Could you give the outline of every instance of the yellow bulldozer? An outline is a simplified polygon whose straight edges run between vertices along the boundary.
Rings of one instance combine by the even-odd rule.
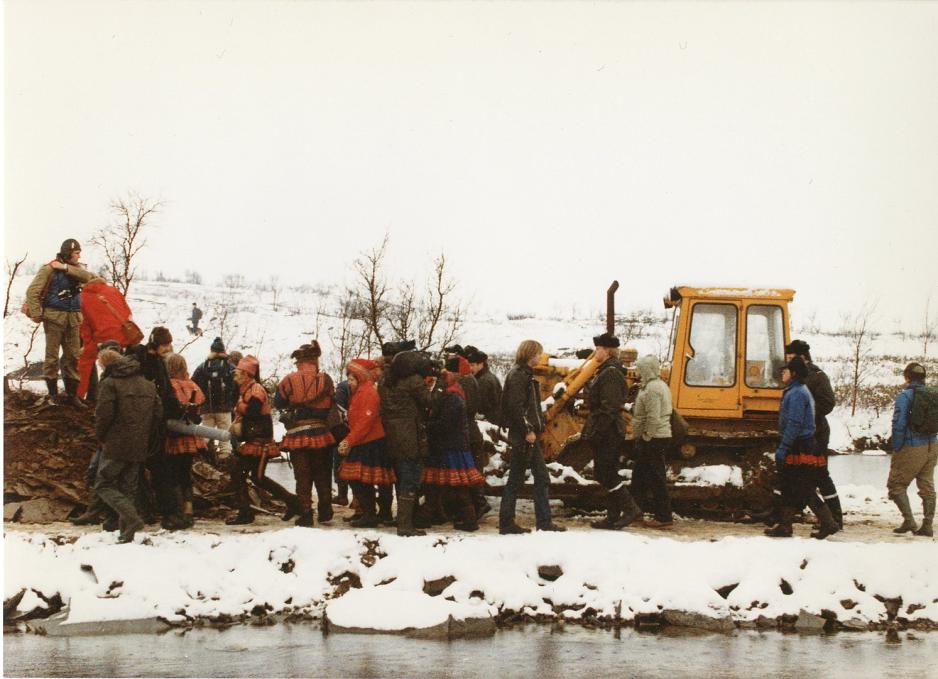
[[[668,465],[671,499],[680,510],[700,515],[733,515],[766,507],[770,502],[774,473],[771,455],[777,439],[777,422],[783,387],[780,374],[784,359],[784,347],[789,341],[789,306],[794,296],[793,289],[757,289],[677,286],[664,299],[665,308],[671,310],[669,349],[662,366],[662,379],[669,384],[673,406],[689,424],[686,438],[673,449]],[[540,439],[546,458],[581,472],[586,469],[593,455],[588,443],[579,439],[590,407],[582,392],[598,367],[591,354],[576,367],[560,366],[545,354],[535,369],[545,410],[546,428]],[[597,484],[553,483],[551,495],[573,504],[596,505],[603,494]],[[620,350],[632,402],[640,385],[635,363],[639,355],[633,348]],[[614,282],[607,292],[607,331],[615,333],[614,296],[619,284]],[[627,404],[621,415],[629,428],[631,417]],[[622,454],[631,454],[632,441],[625,440]]]

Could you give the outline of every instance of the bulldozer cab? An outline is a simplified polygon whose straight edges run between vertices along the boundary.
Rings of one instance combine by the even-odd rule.
[[[787,289],[699,288],[683,286],[672,288],[664,302],[666,307],[674,310],[671,333],[669,384],[674,407],[687,417],[698,418],[740,419],[778,412],[783,386],[780,373],[784,360],[784,345],[789,342],[789,306],[795,291]]]

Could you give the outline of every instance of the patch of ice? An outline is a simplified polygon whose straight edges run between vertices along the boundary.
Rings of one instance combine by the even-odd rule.
[[[421,592],[395,590],[387,587],[371,587],[351,590],[343,596],[330,602],[325,609],[330,622],[341,627],[394,631],[428,628],[446,622],[450,616],[457,620],[463,620],[470,617],[489,617],[487,607],[474,603],[457,603],[438,597],[432,597]]]

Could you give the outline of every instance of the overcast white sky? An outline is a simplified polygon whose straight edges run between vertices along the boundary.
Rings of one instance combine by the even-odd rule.
[[[402,276],[425,271],[425,262],[442,248],[477,311],[528,310],[557,313],[601,305],[611,279],[620,279],[619,306],[655,305],[672,284],[701,281],[725,284],[770,284],[796,288],[798,310],[820,309],[835,322],[841,312],[875,297],[884,321],[918,318],[930,290],[938,310],[938,3],[593,3],[55,2],[8,0],[5,6],[5,256],[48,260],[66,236],[85,241],[107,218],[108,200],[130,189],[166,201],[141,265],[171,274],[197,268],[209,282],[229,273],[314,282],[345,280],[353,257],[389,232],[395,269]]]

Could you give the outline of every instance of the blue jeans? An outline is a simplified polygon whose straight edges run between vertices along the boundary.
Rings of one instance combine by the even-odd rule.
[[[534,491],[533,495],[537,528],[544,528],[551,523],[548,493],[550,481],[549,475],[539,443],[527,444],[522,437],[509,436],[512,453],[509,465],[508,480],[503,490],[499,516],[499,525],[501,529],[514,523],[517,496],[524,483],[527,468],[531,468],[534,484]]]
[[[422,460],[416,459],[409,459],[405,460],[397,460],[395,463],[397,479],[396,486],[397,494],[399,498],[405,496],[415,496],[420,488],[422,475],[423,464]]]

